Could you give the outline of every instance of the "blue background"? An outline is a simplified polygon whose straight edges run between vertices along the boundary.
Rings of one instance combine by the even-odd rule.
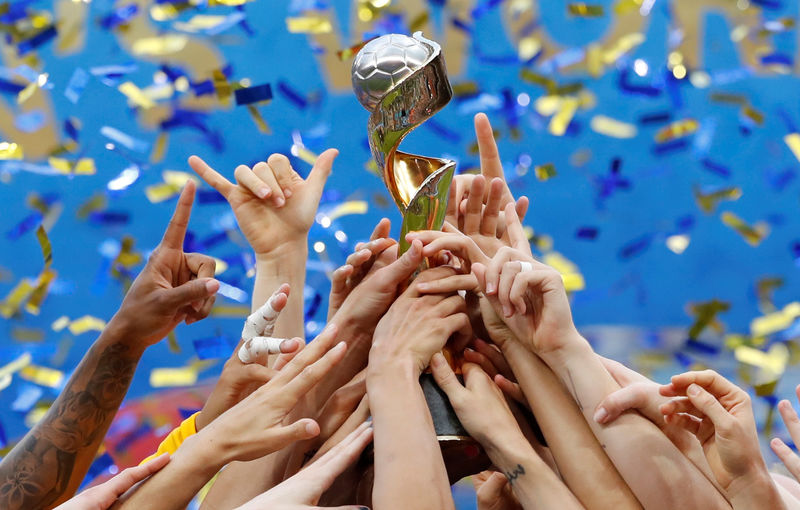
[[[686,80],[675,83],[676,96],[665,91],[672,3],[659,1],[649,16],[644,43],[596,79],[581,73],[546,73],[560,83],[579,81],[597,97],[596,107],[577,112],[566,135],[557,138],[546,131],[549,120],[536,113],[532,104],[544,89],[520,80],[520,61],[488,61],[470,52],[464,74],[450,77],[454,84],[474,80],[487,101],[456,99],[434,119],[449,132],[447,136],[427,125],[415,131],[403,150],[458,159],[461,170],[477,167],[477,157],[467,152],[474,139],[472,113],[485,110],[500,133],[498,143],[514,194],[527,194],[532,202],[525,224],[553,239],[555,249],[576,263],[586,280],[586,289],[574,295],[574,314],[577,325],[621,325],[634,327],[624,339],[601,327],[594,340],[626,362],[641,349],[680,351],[683,346],[667,345],[659,338],[666,327],[687,328],[692,322],[685,305],[717,298],[731,302],[731,310],[721,316],[729,331],[746,333],[751,320],[760,315],[753,284],[768,274],[786,279],[774,298],[779,308],[798,296],[800,271],[790,246],[800,238],[798,162],[782,139],[800,119],[798,77],[750,69],[740,61],[725,18],[711,11],[705,18],[704,69],[712,75],[712,86],[698,90]],[[356,242],[365,239],[379,218],[388,215],[399,228],[399,214],[389,202],[382,182],[364,169],[370,157],[366,142],[367,113],[349,91],[330,91],[307,35],[288,33],[285,18],[316,2],[252,2],[243,7],[253,35],[236,26],[225,32],[233,38],[212,40],[232,68],[231,79],[251,78],[253,84],[271,83],[275,99],[259,108],[274,133],[260,134],[244,106],[234,105],[205,114],[204,121],[222,147],[218,151],[197,131],[182,129],[171,131],[167,155],[160,164],[147,164],[149,151],[128,153],[142,165],[142,176],[123,192],[108,193],[110,210],[130,213],[129,223],[110,226],[78,219],[74,211],[131,163],[118,152],[107,150],[99,128],[108,125],[153,145],[158,132],[141,127],[122,93],[92,76],[77,105],[66,100],[63,93],[75,68],[134,63],[137,69],[123,77],[144,88],[159,67],[127,55],[111,32],[99,26],[97,19],[113,10],[112,2],[100,0],[91,3],[86,48],[70,57],[55,56],[50,42],[37,50],[53,88],[49,91],[59,127],[68,116],[81,119],[80,154],[96,160],[96,176],[39,175],[0,165],[0,266],[11,274],[0,280],[0,298],[23,277],[36,278],[43,264],[33,229],[14,241],[5,234],[32,212],[25,204],[28,193],[55,194],[65,210],[49,234],[58,278],[38,317],[25,313],[0,323],[0,365],[31,351],[35,363],[46,366],[62,337],[73,341],[61,369],[69,375],[95,337],[95,332],[78,336],[50,331],[50,324],[63,314],[75,319],[87,313],[108,320],[121,302],[120,282],[103,275],[100,244],[131,234],[144,255],[158,243],[176,201],[153,204],[144,195],[145,186],[160,182],[162,169],[188,171],[188,155],[198,154],[230,179],[237,163],[251,164],[275,152],[289,153],[294,130],[300,132],[307,147],[317,153],[330,146],[340,149],[323,208],[330,208],[350,197],[370,201],[368,214],[342,217],[328,230],[316,224],[309,241],[326,243],[329,268],[341,264]],[[146,351],[128,396],[134,398],[155,394],[147,379],[152,368],[184,365],[195,353],[192,340],[220,335],[236,340],[242,320],[213,318],[176,331],[182,353],[172,353],[164,341]],[[541,2],[542,20],[552,38],[567,47],[581,48],[601,35],[610,22],[611,1],[599,1],[607,14],[594,20],[569,17],[563,2]],[[711,145],[704,151],[694,136],[687,138],[687,147],[662,154],[655,152],[654,133],[667,123],[639,124],[641,115],[665,112],[674,120],[692,117],[711,133]],[[472,40],[484,55],[515,55],[496,6],[472,21]],[[232,221],[227,203],[195,204],[190,229],[201,240]],[[720,211],[732,211],[750,223],[769,221],[772,232],[758,247],[752,247],[719,220]],[[11,404],[27,384],[17,378],[0,395],[0,421],[10,441],[24,433],[23,413],[11,411]],[[708,215],[698,209],[692,187],[738,186],[744,194]],[[636,138],[621,140],[595,133],[588,127],[591,117],[601,114],[639,126]],[[765,117],[764,125],[745,128],[738,107],[709,100],[713,92],[743,94]],[[317,295],[324,299],[310,321],[324,320],[328,288],[326,273],[314,264],[306,282],[309,306]],[[621,159],[620,173],[631,185],[599,200],[597,178],[608,175],[613,158]],[[664,237],[677,232],[680,218],[693,217],[690,246],[680,256],[666,248]],[[521,157],[537,165],[553,162],[558,175],[545,182],[537,181],[532,168],[524,177],[514,174]],[[320,93],[320,101],[301,108],[276,89],[282,79],[304,97]],[[47,334],[43,343],[19,343],[10,334],[18,326],[40,328]],[[791,56],[796,50],[796,34],[792,31],[768,37],[777,52]],[[620,87],[620,76],[627,71],[638,84],[655,86],[656,96],[634,95]],[[763,20],[798,17],[797,3],[787,1],[763,12]],[[234,258],[247,251],[230,241],[214,245],[207,253],[222,258]],[[219,278],[250,293],[251,282],[234,266]],[[528,93],[531,105],[496,108],[505,90],[511,98]],[[627,258],[620,255],[622,247],[640,239],[650,240],[644,251]],[[710,172],[701,162],[705,157],[731,170],[728,178]],[[570,155],[589,148],[592,156],[582,168],[570,165]],[[350,2],[333,1],[342,26],[348,26]],[[630,66],[637,57],[650,64],[645,77],[633,76]],[[587,226],[599,229],[595,240],[577,238],[576,230]],[[705,360],[721,367],[732,367],[727,353]],[[657,370],[659,378],[683,368],[670,362]],[[519,123],[519,140],[509,137],[509,118]],[[339,228],[348,234],[347,243],[337,243],[332,234]],[[783,172],[790,177],[785,187],[776,185],[774,175]],[[310,165],[295,158],[295,168],[304,175]],[[791,395],[793,381],[780,385],[780,394]],[[443,18],[438,2],[430,2],[434,17]],[[34,2],[35,9],[52,10],[50,2]],[[233,12],[233,8],[217,7],[215,13]],[[57,393],[47,388],[43,398],[52,398]],[[203,376],[216,374],[219,364]],[[355,43],[363,34],[351,34]]]

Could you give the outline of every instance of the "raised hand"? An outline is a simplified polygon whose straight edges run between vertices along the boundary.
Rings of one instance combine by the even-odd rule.
[[[285,481],[240,507],[239,510],[259,510],[267,508],[277,510],[320,510],[317,504],[321,496],[346,469],[350,465],[356,461],[363,450],[372,440],[373,432],[369,422],[365,422],[309,466]],[[337,510],[360,510],[364,508],[355,505],[337,507]]]
[[[348,256],[344,265],[335,270],[331,276],[331,289],[329,298],[328,321],[334,316],[352,290],[368,275],[396,260],[396,249],[388,250],[397,243],[389,237],[390,221],[384,217],[376,226],[368,243],[357,243],[355,252]]]
[[[670,397],[678,397],[660,407],[668,422],[681,426],[695,435],[702,445],[716,479],[735,508],[780,508],[780,498],[759,450],[758,435],[749,395],[743,390],[712,370],[688,372],[672,377],[670,384],[661,387],[660,394]],[[778,502],[778,506],[773,506],[773,500]]]
[[[800,457],[787,445],[778,437],[771,439],[770,446],[773,451],[780,459],[786,468],[797,481],[800,482]],[[788,400],[781,400],[778,404],[778,408],[783,422],[795,445],[800,445],[800,418]],[[800,401],[800,385],[794,389]]]
[[[293,442],[318,436],[320,430],[319,425],[312,419],[304,418],[287,425],[283,422],[298,403],[344,356],[346,344],[341,342],[333,346],[337,330],[335,325],[329,324],[323,332],[282,368],[269,381],[201,430],[197,437],[228,461],[237,460],[243,461],[255,459],[282,448]]]
[[[157,472],[169,462],[170,458],[169,454],[162,454],[139,466],[127,468],[109,480],[99,485],[85,490],[73,498],[58,506],[55,510],[106,510],[112,507],[125,492],[136,484]]]
[[[290,343],[295,341],[272,337],[277,319],[283,309],[287,304],[290,288],[288,284],[283,284],[264,304],[247,318],[241,336],[242,342],[238,350],[238,358],[244,364],[255,362],[265,365],[267,361],[267,354],[287,353],[297,347],[292,348]]]
[[[162,339],[183,320],[188,324],[201,320],[207,316],[213,305],[219,282],[214,279],[215,263],[214,259],[205,255],[193,253],[183,253],[183,243],[191,212],[195,191],[194,182],[188,181],[178,200],[176,209],[160,243],[152,253],[147,263],[128,291],[119,310],[111,321],[121,328],[127,337],[135,340],[142,348],[155,343]]]
[[[336,149],[328,149],[319,156],[307,179],[303,179],[291,166],[287,157],[280,154],[272,154],[266,162],[259,162],[252,169],[244,165],[238,166],[234,173],[237,183],[233,184],[197,156],[190,156],[189,165],[202,179],[224,196],[231,206],[242,231],[258,257],[266,255],[299,241],[304,243],[308,232],[313,223],[324,186],[331,171],[333,162],[338,153]]]

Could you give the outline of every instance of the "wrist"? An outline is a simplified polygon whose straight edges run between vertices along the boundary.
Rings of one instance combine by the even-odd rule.
[[[198,432],[198,433],[186,438],[171,459],[170,464],[186,465],[188,470],[201,473],[209,479],[232,460],[230,456],[231,449],[222,444],[222,438],[212,437],[207,433]]]
[[[520,434],[513,433],[505,434],[500,434],[494,431],[494,438],[501,438],[500,442],[489,439],[485,440],[481,437],[481,443],[493,464],[504,473],[514,472],[518,466],[526,466],[533,457],[538,456],[528,441]]]
[[[765,466],[759,466],[752,470],[750,474],[734,478],[726,490],[728,498],[734,509],[756,508],[760,505],[766,504],[768,508],[780,508],[779,504],[774,502],[780,502],[781,498],[773,480]]]
[[[548,350],[535,353],[552,368],[565,366],[576,359],[585,356],[595,356],[594,352],[587,340],[580,335],[577,330],[573,330],[557,342],[558,347]]]
[[[135,319],[128,320],[124,313],[117,312],[109,321],[98,338],[97,342],[107,345],[119,345],[125,347],[125,352],[128,357],[141,357],[145,349],[151,343],[145,342],[143,338],[138,338],[130,332],[135,331]]]
[[[300,255],[307,255],[308,251],[308,244],[307,233],[304,233],[294,238],[282,242],[274,246],[272,249],[264,251],[256,251],[255,254],[257,269],[260,264],[270,264],[279,260],[283,263],[294,260],[300,260]]]
[[[379,390],[391,385],[395,387],[400,383],[419,384],[419,378],[420,372],[413,359],[409,356],[385,356],[382,354],[375,354],[373,348],[370,353],[366,376],[367,386]]]

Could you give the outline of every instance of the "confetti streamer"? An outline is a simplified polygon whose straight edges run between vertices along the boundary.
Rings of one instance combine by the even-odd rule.
[[[782,310],[756,318],[751,321],[750,328],[751,335],[755,337],[761,337],[773,334],[788,328],[800,315],[800,302],[793,302],[785,306]]]
[[[722,213],[721,218],[723,224],[731,228],[739,234],[746,242],[752,246],[758,246],[768,235],[770,231],[769,225],[764,222],[759,222],[751,226],[732,212],[727,211]]]
[[[718,314],[728,311],[730,308],[730,303],[716,298],[706,302],[696,303],[690,303],[688,306],[688,311],[695,319],[688,332],[689,339],[697,339],[704,330],[709,327],[721,334],[725,327],[717,317]]]
[[[542,165],[537,165],[534,169],[535,175],[539,181],[546,181],[553,177],[555,177],[557,174],[555,167],[553,163],[547,163]]]
[[[543,263],[552,267],[561,273],[565,288],[569,292],[583,290],[585,287],[585,281],[583,276],[575,264],[559,253],[555,252],[551,252],[544,255],[542,259]]]
[[[656,133],[655,137],[656,143],[663,143],[671,141],[691,135],[699,129],[700,125],[698,121],[690,118],[673,122]]]
[[[287,29],[290,33],[321,34],[332,32],[332,26],[329,20],[321,16],[302,16],[300,17],[286,17],[286,23]]]
[[[738,200],[742,195],[741,188],[735,187],[726,187],[706,192],[701,191],[696,185],[693,189],[693,193],[697,204],[700,209],[707,214],[713,213],[723,200],[734,201]]]
[[[575,2],[567,4],[567,10],[570,15],[578,17],[600,17],[604,15],[604,10],[602,5],[592,5],[581,2]]]
[[[41,386],[45,386],[51,388],[59,388],[64,380],[64,373],[58,370],[46,367],[30,364],[29,364],[19,370],[19,376],[23,379],[27,380]]]
[[[623,122],[601,115],[596,115],[591,120],[590,125],[592,130],[598,133],[615,138],[625,139],[635,137],[637,133],[637,129],[635,125]]]

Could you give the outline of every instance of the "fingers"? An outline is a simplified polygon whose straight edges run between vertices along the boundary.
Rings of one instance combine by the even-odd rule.
[[[388,238],[390,234],[391,224],[390,220],[387,218],[382,218],[375,227],[370,237],[370,241],[375,240],[382,238]]]
[[[461,290],[469,291],[470,290],[476,290],[478,287],[476,276],[468,272],[468,274],[458,274],[443,278],[415,283],[416,287],[420,294],[435,294],[439,293],[443,294],[452,293]]]
[[[770,442],[770,446],[774,453],[778,456],[781,461],[796,480],[800,481],[800,457],[779,438],[773,438]]]
[[[206,255],[195,253],[185,254],[185,260],[190,271],[198,278],[214,278],[216,267],[216,262],[214,258]],[[195,313],[190,315],[186,320],[187,324],[200,320],[208,316],[215,301],[215,295],[202,301],[193,302],[191,307],[195,309]]]
[[[308,418],[303,418],[289,425],[280,427],[271,432],[271,439],[275,444],[284,445],[288,445],[298,441],[310,439],[320,434],[320,428],[315,420]]]
[[[387,287],[395,287],[402,282],[408,280],[418,267],[422,261],[422,243],[417,240],[413,240],[409,248],[402,256],[392,263],[380,269],[375,275],[376,280]]]
[[[501,206],[503,190],[503,183],[501,179],[495,178],[490,182],[488,200],[482,214],[482,218],[479,230],[481,234],[488,236],[497,236],[497,223]]]
[[[245,188],[259,198],[262,199],[266,198],[270,193],[270,189],[247,165],[238,165],[234,171],[234,177],[239,185]]]
[[[498,373],[496,368],[486,356],[470,348],[466,348],[463,353],[464,360],[472,364],[475,364],[481,367],[481,369],[489,375],[489,377],[494,378]]]
[[[795,444],[800,444],[800,419],[788,400],[783,400],[778,403],[778,409],[782,419],[792,439]]]
[[[661,390],[661,394],[665,396],[679,396],[684,394],[690,385],[695,384],[702,387],[713,395],[718,398],[723,398],[737,396],[745,399],[746,393],[737,386],[729,381],[713,370],[704,370],[702,371],[693,371],[673,376],[669,385],[662,386]]]
[[[341,341],[318,360],[312,364],[307,366],[285,386],[284,391],[295,400],[299,398],[314,387],[344,356],[347,346],[346,342]],[[311,348],[307,347],[299,357]]]
[[[203,160],[194,154],[187,160],[190,166],[203,180],[227,199],[228,197],[235,187],[231,182],[214,170]]]
[[[447,395],[449,400],[454,405],[457,400],[467,398],[467,390],[458,380],[455,374],[442,353],[435,353],[431,360],[431,369],[435,380],[438,385]]]
[[[481,216],[483,205],[483,198],[486,185],[486,179],[482,176],[476,176],[473,180],[470,189],[469,196],[467,200],[465,214],[463,232],[468,235],[479,232],[481,225]]]
[[[265,162],[258,162],[253,168],[253,173],[260,179],[262,188],[261,194],[256,193],[256,195],[263,199],[270,198],[276,207],[282,207],[285,202],[285,198],[284,192],[278,183],[272,168]]]
[[[289,284],[282,284],[270,297],[267,301],[247,318],[244,325],[241,336],[243,340],[247,341],[257,336],[268,336],[273,333],[276,320],[288,301],[288,296],[290,289]]]
[[[529,205],[529,200],[527,196],[521,196],[516,202],[515,209],[520,222],[524,221],[526,215],[528,211]]]
[[[605,397],[597,407],[594,414],[594,419],[597,423],[605,425],[610,423],[617,419],[621,414],[629,410],[642,408],[648,406],[651,399],[659,397],[655,394],[655,387],[644,383],[636,383],[616,391]]]
[[[521,263],[518,261],[511,261],[504,264],[500,273],[497,294],[505,317],[510,317],[514,311],[514,307],[510,299],[510,293],[515,279],[521,270]],[[524,302],[522,309],[518,310],[520,313],[524,313]]]
[[[507,478],[501,473],[494,471],[478,489],[476,495],[478,508],[491,508],[498,503],[497,502],[502,500],[504,496],[502,492],[507,484]]]
[[[512,381],[501,374],[496,374],[493,379],[502,392],[521,404],[529,408],[529,404],[523,393],[519,384]]]
[[[338,150],[334,149],[328,149],[319,155],[306,181],[311,185],[314,192],[313,199],[318,203],[326,182],[332,170],[332,166],[335,159],[338,155]]]
[[[708,417],[713,424],[715,429],[724,435],[728,431],[732,430],[734,423],[734,419],[720,403],[716,397],[697,384],[690,384],[686,390],[686,395],[691,403],[698,410]]]
[[[164,453],[139,466],[131,467],[124,470],[101,486],[113,493],[115,499],[123,494],[134,485],[160,470],[170,461],[170,457],[169,453]]]
[[[507,361],[501,351],[494,345],[488,343],[478,338],[473,341],[474,349],[488,359],[501,374],[508,378],[513,378],[513,372],[507,362]]]
[[[430,257],[441,251],[446,250],[450,251],[467,262],[471,263],[480,262],[485,263],[490,260],[481,250],[475,242],[467,236],[459,232],[418,231],[409,233],[406,238],[410,241],[415,240],[419,240],[425,245],[422,250],[423,256]]]
[[[525,253],[530,254],[530,246],[519,218],[516,211],[513,203],[508,203],[505,208],[504,213],[506,225],[506,229],[512,247]]]
[[[194,181],[189,180],[182,191],[179,198],[173,215],[162,238],[161,245],[165,247],[182,251],[186,230],[188,226],[195,194],[195,186]]]
[[[355,461],[366,446],[372,440],[373,434],[373,430],[370,422],[365,421],[327,452],[316,460],[308,469],[313,472],[307,475],[323,479],[324,490],[351,464]]]
[[[297,348],[299,339],[288,339],[269,337],[256,336],[244,342],[238,352],[238,356],[241,362],[245,364],[255,363],[253,362],[267,354],[277,354],[294,352]]]
[[[475,131],[479,149],[481,170],[482,175],[489,180],[495,177],[504,179],[503,167],[488,117],[483,113],[479,113],[475,115],[474,122]]]
[[[282,154],[277,153],[269,156],[267,163],[271,169],[282,192],[283,196],[287,199],[291,197],[293,193],[293,186],[297,177],[296,173],[292,167],[288,158]]]
[[[214,295],[218,291],[220,283],[215,279],[203,278],[199,278],[187,282],[175,288],[163,290],[164,305],[170,307],[176,310],[184,306],[188,306],[195,301],[201,301]]]

